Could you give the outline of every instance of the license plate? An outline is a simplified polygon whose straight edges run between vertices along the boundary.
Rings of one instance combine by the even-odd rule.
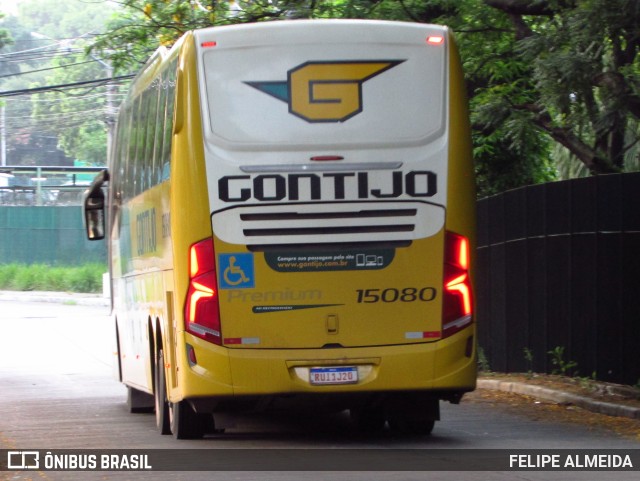
[[[358,383],[358,374],[357,367],[350,366],[348,367],[334,367],[312,368],[310,370],[310,383],[313,385],[350,384]]]

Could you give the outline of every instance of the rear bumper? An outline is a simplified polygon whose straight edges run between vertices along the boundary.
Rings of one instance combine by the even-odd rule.
[[[228,349],[212,345],[188,334],[184,335],[185,347],[193,348],[198,362],[179,374],[178,388],[170,396],[172,402],[188,398],[202,405],[232,405],[234,399],[240,403],[282,397],[295,397],[300,399],[349,400],[365,399],[375,395],[403,392],[423,392],[431,396],[456,402],[462,394],[476,388],[476,371],[475,325],[473,324],[449,338],[435,342],[405,345],[357,348],[276,350],[244,349]],[[358,370],[358,382],[351,384],[313,385],[309,382],[309,368],[355,366]]]

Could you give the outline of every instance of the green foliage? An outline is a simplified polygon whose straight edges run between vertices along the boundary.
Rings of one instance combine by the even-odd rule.
[[[518,57],[518,48],[511,19],[502,13],[479,2],[466,1],[462,2],[439,2],[450,9],[442,10],[447,13],[435,20],[439,23],[446,23],[455,31],[464,65],[469,93],[478,194],[481,197],[526,185],[556,180],[556,173],[550,156],[552,140],[540,133],[538,128],[531,122],[530,113],[515,106],[532,102],[535,96],[530,78],[532,74],[531,64]]]
[[[481,347],[478,347],[478,368],[480,372],[487,373],[491,372],[489,362],[484,351]]]
[[[526,347],[523,349],[524,355],[524,357],[527,364],[527,376],[532,378],[533,374],[533,367],[534,355],[532,350]]]
[[[83,161],[88,165],[107,165],[107,134],[105,125],[107,96],[103,90],[96,92],[94,88],[82,88],[62,93],[57,91],[40,94],[35,97],[33,116],[48,118],[66,118],[70,120],[68,127],[61,122],[52,123],[50,129],[57,134],[59,147],[71,158]],[[78,79],[108,78],[111,72],[98,59],[92,58],[87,59],[83,51],[58,56],[52,62],[55,67],[70,67],[55,69],[43,82],[49,85],[61,85],[72,83]],[[103,116],[98,116],[95,112],[105,112]],[[81,42],[76,42],[76,49]],[[114,98],[115,94],[109,93]]]
[[[40,264],[29,265],[15,264],[8,264],[0,265],[0,289],[22,291],[64,291],[90,293],[91,292],[102,292],[102,276],[106,269],[105,265],[98,263],[93,263],[75,267],[56,267]]]
[[[596,372],[594,371],[593,371],[590,377],[578,377],[578,381],[581,387],[588,390],[595,391],[597,388],[596,376]]]
[[[53,85],[64,85],[82,81],[110,77],[107,69],[93,58],[84,56],[84,44],[94,33],[104,30],[104,23],[113,7],[110,2],[88,2],[79,9],[77,0],[61,0],[54,2],[43,0],[22,0],[18,6],[19,15],[0,20],[0,27],[4,26],[14,38],[13,44],[3,50],[3,54],[11,56],[2,64],[3,74],[0,78],[0,91],[15,90]],[[93,86],[83,88],[29,96],[8,97],[6,104],[8,163],[20,165],[63,165],[77,159],[93,164],[104,165],[106,161],[106,138],[105,115],[100,114],[106,111],[104,87],[100,91]]]
[[[305,2],[287,2],[259,0],[255,2],[211,1],[193,2],[182,0],[168,2],[164,0],[123,0],[119,10],[110,21],[107,34],[98,35],[89,50],[103,56],[108,56],[116,71],[125,71],[139,68],[159,46],[170,46],[187,31],[217,25],[255,21],[272,18],[284,17],[288,6]]]
[[[0,289],[8,289],[16,275],[19,268],[18,264],[8,264],[4,265],[0,265]]]
[[[564,356],[564,346],[557,346],[548,352],[551,358],[551,364],[556,367],[552,370],[552,374],[558,374],[567,376],[572,374],[571,371],[573,368],[577,367],[577,363],[573,361],[565,361]]]
[[[624,167],[624,157],[629,145],[638,141],[638,134],[629,130],[629,121],[640,116],[640,103],[637,86],[640,79],[637,61],[639,43],[637,32],[640,25],[640,5],[637,1],[621,0],[591,0],[571,4],[554,6],[553,14],[548,20],[530,24],[531,32],[518,42],[520,58],[531,63],[536,96],[533,121],[566,147],[593,172],[611,172]]]
[[[68,286],[68,290],[75,292],[99,292],[102,288],[102,275],[105,271],[104,266],[98,265],[86,265],[78,268],[70,270],[66,277],[66,281]]]
[[[12,42],[12,40],[8,30],[4,29],[0,29],[0,49],[2,49],[5,45],[13,43]],[[0,15],[0,21],[4,16],[1,12]]]

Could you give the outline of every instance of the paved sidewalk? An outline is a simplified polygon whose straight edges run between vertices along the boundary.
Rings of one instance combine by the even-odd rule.
[[[612,416],[625,417],[633,419],[640,419],[640,407],[636,407],[593,399],[565,391],[522,382],[496,379],[478,379],[478,388],[508,392],[530,396],[539,399],[547,400],[560,404],[571,404],[590,411]],[[49,302],[95,306],[109,306],[110,300],[100,294],[86,294],[59,292],[31,291],[26,292],[16,291],[0,291],[0,300],[23,302]]]
[[[110,306],[110,299],[105,297],[101,294],[91,294],[64,292],[32,291],[0,291],[0,301],[33,302],[48,302],[75,305],[102,306]]]

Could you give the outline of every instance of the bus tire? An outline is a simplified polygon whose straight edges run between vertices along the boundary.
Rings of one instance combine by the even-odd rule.
[[[186,399],[172,405],[171,428],[173,435],[176,439],[198,439],[203,437],[208,424],[206,415],[196,413]],[[210,415],[211,421],[213,418]]]
[[[425,398],[419,395],[413,396],[409,394],[404,397],[393,399],[391,403],[387,406],[387,418],[391,431],[397,434],[405,436],[423,436],[430,435],[435,425],[435,421],[439,419],[439,403],[438,399],[432,398]]]
[[[409,416],[399,415],[393,415],[389,417],[389,425],[392,432],[404,436],[427,436],[431,434],[435,424],[435,420],[431,419],[414,419]]]
[[[157,356],[154,375],[154,390],[155,406],[156,426],[159,432],[164,435],[171,434],[170,409],[169,403],[167,397],[167,392],[165,376],[163,351],[161,349],[157,351]]]
[[[370,434],[379,433],[383,431],[386,422],[384,409],[381,407],[368,407],[350,408],[350,416],[353,424],[358,432],[365,434]]]

